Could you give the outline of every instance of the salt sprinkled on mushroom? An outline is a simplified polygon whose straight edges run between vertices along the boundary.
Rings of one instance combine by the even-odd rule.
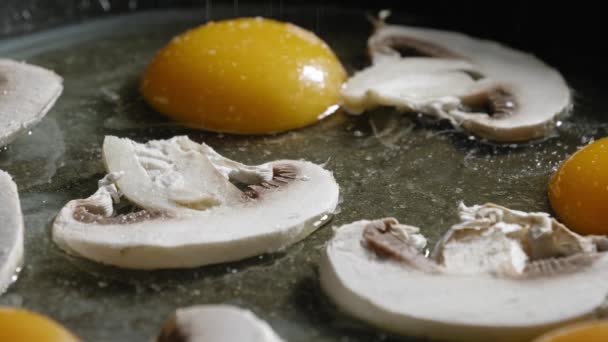
[[[491,41],[478,39],[454,32],[385,24],[382,17],[376,24],[376,30],[367,43],[372,60],[371,66],[357,73],[347,81],[342,93],[344,106],[349,112],[356,114],[380,106],[392,106],[404,111],[421,113],[450,121],[455,127],[459,127],[492,141],[505,142],[525,141],[546,136],[551,132],[559,115],[568,113],[572,103],[570,90],[560,73],[534,56]]]
[[[400,334],[456,341],[527,341],[547,330],[566,323],[606,313],[608,262],[607,238],[600,236],[580,236],[544,213],[526,213],[490,204],[468,207],[462,204],[459,209],[461,222],[451,228],[437,244],[428,258],[423,255],[423,238],[415,227],[403,226],[394,219],[355,222],[336,229],[334,238],[329,242],[321,261],[320,278],[322,288],[342,310],[374,325]]]
[[[107,136],[103,146],[103,157],[108,173],[97,192],[88,198],[70,201],[60,212],[53,225],[53,240],[62,248],[71,253],[103,263],[129,268],[146,269],[192,267],[232,261],[280,250],[304,238],[328,221],[338,202],[339,188],[331,173],[320,166],[306,161],[283,160],[270,162],[257,166],[247,166],[223,157],[207,145],[196,143],[183,136],[140,144],[127,139]],[[140,207],[140,211],[120,215],[116,214],[112,204],[121,197]]]
[[[52,107],[63,90],[62,78],[53,72],[44,68],[7,59],[0,59],[0,148],[16,138],[19,134],[28,130],[42,119]]]

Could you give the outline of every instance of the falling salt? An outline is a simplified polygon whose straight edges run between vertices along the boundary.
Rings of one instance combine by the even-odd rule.
[[[102,288],[106,288],[108,285],[108,283],[104,281],[100,281],[97,283],[98,287]]]
[[[111,2],[110,4],[109,0],[98,0],[99,3],[103,10],[107,12],[111,10]]]
[[[357,137],[363,137],[364,135],[364,133],[363,132],[359,130],[355,130],[353,133],[354,136]]]
[[[17,267],[14,272],[12,276],[11,277],[11,282],[13,283],[17,281],[20,273],[22,269],[21,267]]]
[[[313,223],[314,228],[315,227],[319,227],[325,223],[329,221],[330,217],[329,215],[323,215],[319,220]]]

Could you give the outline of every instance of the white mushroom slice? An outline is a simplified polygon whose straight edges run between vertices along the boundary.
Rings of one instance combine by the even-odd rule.
[[[0,170],[0,294],[2,294],[13,281],[15,276],[23,261],[23,242],[24,226],[17,188],[10,175]]]
[[[44,68],[7,59],[0,59],[0,147],[9,143],[21,133],[29,129],[41,120],[51,108],[63,90],[62,78],[53,72]]]
[[[341,309],[376,326],[404,335],[421,336],[452,341],[528,341],[547,330],[565,323],[606,313],[608,262],[605,237],[583,237],[570,231],[544,213],[526,213],[488,204],[483,206],[461,207],[461,223],[453,227],[436,246],[432,257],[428,259],[410,239],[395,239],[393,231],[397,223],[392,219],[355,222],[336,229],[334,237],[328,244],[320,264],[320,280],[323,289]]]
[[[279,342],[283,341],[266,322],[260,319],[248,310],[228,305],[199,305],[190,307],[177,309],[173,315],[166,321],[156,341],[161,342],[213,342],[236,341],[265,342]]]
[[[109,175],[100,184],[100,189],[90,198],[71,201],[61,211],[53,224],[53,239],[62,248],[71,253],[103,263],[129,268],[147,269],[192,267],[232,261],[280,250],[304,238],[328,221],[338,202],[339,188],[330,172],[315,164],[303,161],[280,160],[253,167],[243,165],[223,158],[208,146],[194,143],[186,137],[178,137],[141,144],[125,139],[106,137],[103,153]],[[117,216],[112,206],[112,198],[122,195],[143,209],[138,212]],[[238,179],[232,179],[231,175],[238,175]],[[256,178],[259,182],[251,185]]]
[[[559,115],[567,112],[571,105],[571,96],[568,86],[559,72],[545,64],[534,56],[491,41],[478,39],[453,32],[384,24],[380,22],[368,42],[373,65],[356,74],[346,83],[342,93],[344,106],[349,112],[356,114],[378,106],[393,106],[405,111],[417,112],[449,120],[454,126],[463,128],[486,139],[500,142],[528,140],[545,136],[553,129],[555,118]],[[398,50],[412,51],[425,57],[402,57]]]

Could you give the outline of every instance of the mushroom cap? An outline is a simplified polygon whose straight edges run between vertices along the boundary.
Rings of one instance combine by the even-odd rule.
[[[213,342],[236,341],[265,342],[281,342],[282,340],[267,323],[248,310],[229,305],[198,305],[189,307],[177,309],[165,324],[156,341],[161,342],[181,341],[188,342]]]
[[[490,273],[464,274],[429,272],[392,259],[382,258],[362,244],[362,236],[366,226],[373,221],[362,220],[337,228],[333,239],[328,243],[320,265],[320,280],[323,289],[342,310],[372,324],[397,333],[458,341],[527,341],[543,332],[562,324],[590,317],[605,303],[608,285],[605,280],[608,273],[608,253],[599,253],[597,258],[588,266],[579,271],[545,276],[526,277],[500,277]]]
[[[355,114],[380,105],[391,106],[410,111],[415,111],[450,120],[455,126],[463,128],[482,137],[499,142],[520,141],[543,137],[553,129],[556,117],[567,112],[571,105],[571,93],[565,81],[558,71],[550,67],[534,56],[491,41],[474,38],[460,33],[430,29],[393,25],[388,25],[381,23],[368,41],[368,45],[373,65],[354,75],[346,84],[343,90],[343,100],[345,108]],[[496,100],[496,92],[508,94],[509,104],[503,99],[494,104],[496,113],[464,111],[462,107],[472,103]],[[398,51],[390,46],[402,44],[418,50],[429,57],[401,57]]]
[[[9,143],[13,140],[22,132],[26,131],[41,120],[53,106],[63,90],[62,78],[53,72],[44,68],[12,60],[0,58],[0,147]]]
[[[167,187],[178,191],[172,192],[153,182],[153,178],[127,146],[119,152],[113,148],[123,143],[134,146],[130,140],[108,137],[107,142],[113,140],[117,145],[104,144],[104,153],[109,172],[124,171],[124,175],[116,183],[126,198],[133,199],[145,210],[136,215],[112,217],[112,194],[103,187],[88,199],[71,201],[61,211],[53,224],[53,240],[62,248],[71,253],[103,263],[128,268],[149,269],[194,267],[238,260],[257,255],[281,250],[307,236],[328,221],[338,202],[339,188],[332,173],[315,164],[304,161],[283,160],[270,162],[257,167],[261,169],[288,168],[294,172],[292,179],[276,187],[258,188],[256,198],[249,198],[222,176],[202,151],[176,149],[176,154],[169,154],[171,165],[167,170],[172,171],[179,170],[178,174],[166,173],[167,177],[156,177],[166,183],[168,178],[176,184]],[[183,194],[184,186],[192,189],[191,194],[199,195],[190,203],[175,200],[174,193]],[[91,212],[106,212],[91,219],[82,219],[79,209],[88,206]],[[210,205],[200,208],[189,204],[202,202]],[[202,185],[214,178],[207,188],[193,188]],[[213,201],[206,201],[207,195],[212,195]],[[109,154],[119,154],[120,158]]]
[[[24,226],[17,188],[10,175],[0,170],[0,264],[0,293],[1,295],[13,281],[14,276],[23,261],[23,242]]]

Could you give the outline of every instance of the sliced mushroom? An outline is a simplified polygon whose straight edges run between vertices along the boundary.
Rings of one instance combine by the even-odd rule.
[[[375,32],[367,41],[373,64],[350,78],[343,89],[343,105],[350,113],[357,114],[377,106],[392,106],[404,111],[421,113],[448,120],[454,125],[487,139],[500,142],[522,141],[544,137],[553,130],[558,115],[567,113],[572,104],[570,90],[559,72],[545,64],[534,56],[491,41],[478,39],[454,32],[384,24],[384,22],[378,22]],[[401,57],[401,50],[407,50],[407,55]]]
[[[282,340],[265,321],[260,319],[248,310],[228,305],[199,305],[179,309],[166,321],[156,341],[161,342],[213,342],[236,341],[267,342],[281,342]]]
[[[9,143],[21,133],[28,130],[42,119],[51,108],[63,90],[62,78],[53,72],[44,68],[7,59],[0,59],[0,147]]]
[[[153,141],[143,144],[110,136],[105,138],[103,155],[108,175],[101,181],[99,190],[89,198],[70,201],[61,211],[53,224],[53,239],[62,248],[71,253],[103,263],[129,268],[147,269],[192,267],[232,261],[280,250],[304,238],[328,221],[338,202],[339,188],[330,172],[315,164],[303,161],[283,160],[271,162],[254,167],[246,166],[223,157],[205,144],[197,144],[184,137]],[[134,213],[117,215],[112,205],[121,195],[142,209]]]
[[[420,237],[395,239],[395,231],[402,229],[394,219],[355,222],[339,228],[327,246],[320,265],[320,280],[323,289],[341,309],[376,326],[405,335],[420,336],[455,341],[527,341],[547,330],[562,324],[606,313],[608,262],[606,237],[577,235],[544,213],[525,213],[490,204],[460,208],[461,223],[453,226],[437,244],[429,258],[425,257],[419,243]]]
[[[13,281],[23,261],[23,245],[24,223],[18,195],[17,187],[8,174],[0,170],[0,294],[2,294]]]

